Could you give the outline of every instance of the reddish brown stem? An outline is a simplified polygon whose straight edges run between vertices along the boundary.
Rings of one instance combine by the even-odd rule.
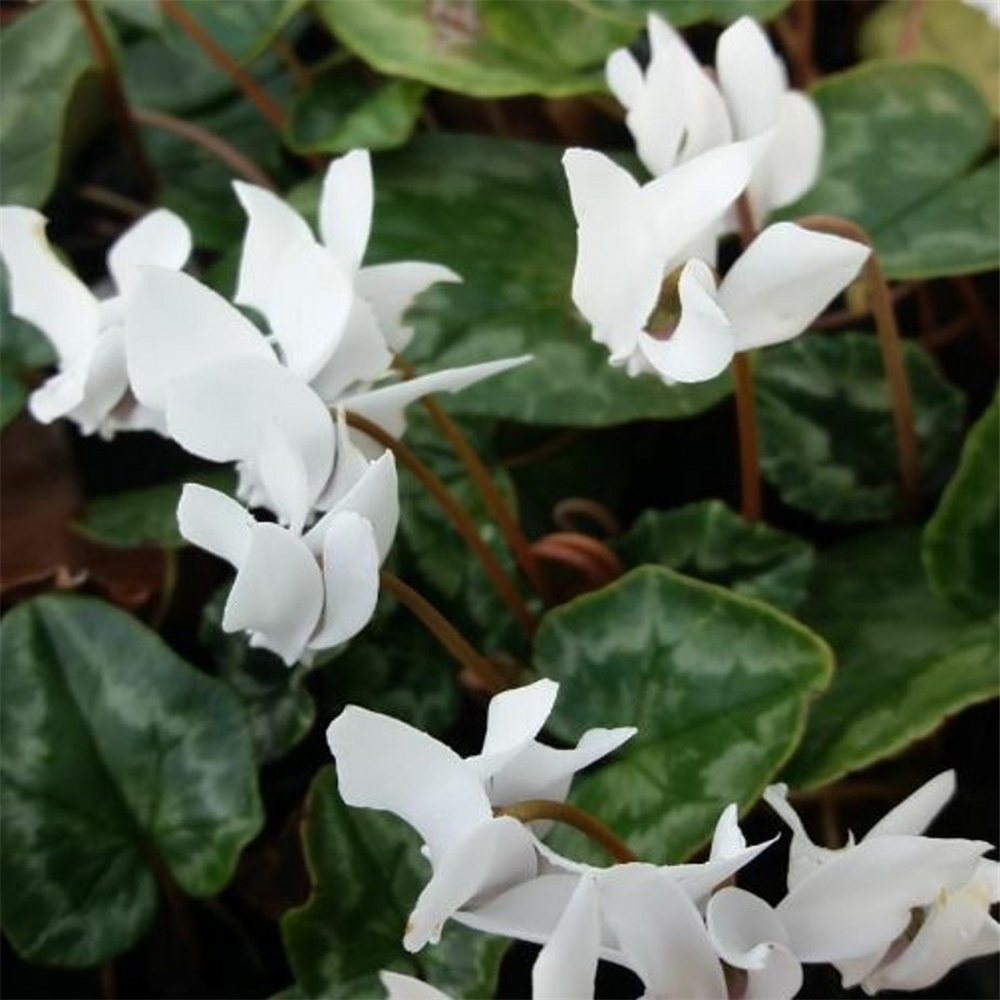
[[[544,537],[541,541],[559,544],[563,545],[586,554],[599,566],[606,577],[610,580],[617,579],[625,571],[618,556],[601,541],[588,535],[573,531],[568,532],[555,532]]]
[[[555,504],[552,515],[554,523],[561,529],[567,531],[579,531],[574,519],[579,516],[585,518],[602,529],[609,539],[621,534],[621,526],[612,512],[602,504],[589,498],[570,497],[559,501]]]
[[[495,809],[494,813],[499,816],[510,816],[524,823],[528,823],[540,820],[551,820],[569,825],[579,830],[606,850],[613,859],[620,863],[629,863],[638,861],[638,856],[608,827],[601,821],[583,810],[564,802],[540,799],[534,799]]]
[[[147,155],[130,114],[128,102],[112,52],[99,19],[92,8],[90,0],[74,0],[98,66],[102,83],[108,98],[109,104],[119,124],[123,140],[135,165],[146,194],[152,198],[159,188],[156,173]]]
[[[755,395],[751,368],[747,354],[737,354],[733,360],[733,369],[740,457],[741,489],[741,512],[744,519],[751,523],[758,521],[762,514],[762,491],[759,470],[759,452],[757,428]]]
[[[381,570],[380,577],[382,587],[392,594],[414,614],[441,643],[450,654],[490,693],[496,693],[507,686],[491,663],[472,646],[440,611],[415,590],[389,571]]]
[[[497,559],[496,555],[482,539],[472,518],[455,500],[442,481],[424,464],[410,448],[376,424],[356,413],[346,412],[347,423],[393,452],[397,459],[407,466],[442,508],[459,534],[477,557],[507,606],[518,620],[529,638],[533,635],[536,623],[513,582]]]
[[[533,543],[533,549],[537,557],[545,561],[564,565],[573,568],[587,583],[587,589],[598,589],[610,582],[604,567],[588,553],[547,538],[543,538]]]

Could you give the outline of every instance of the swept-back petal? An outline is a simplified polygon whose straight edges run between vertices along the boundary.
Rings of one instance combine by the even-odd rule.
[[[42,423],[50,423],[70,414],[83,402],[86,385],[88,367],[88,359],[80,358],[75,363],[47,379],[44,383],[32,392],[29,398],[28,407],[35,419]]]
[[[256,328],[221,296],[185,273],[151,266],[142,269],[124,303],[124,318],[127,366],[132,389],[140,401],[156,409],[165,410],[168,388],[177,380],[201,373],[217,362],[229,363],[241,358],[256,358],[279,367],[271,349]]]
[[[263,425],[257,468],[261,486],[267,499],[267,503],[278,517],[279,521],[296,534],[300,534],[309,510],[311,499],[308,478],[303,456],[299,454],[277,420],[273,419]]]
[[[730,111],[737,137],[749,138],[771,128],[777,121],[781,96],[787,89],[787,74],[762,28],[751,18],[744,16],[728,27],[719,38],[716,51],[716,66],[720,87]]]
[[[700,914],[688,896],[674,881],[667,870],[644,864],[623,864],[609,870],[599,881],[601,908],[605,921],[615,936],[628,966],[642,979],[648,995],[660,997],[724,997],[728,995],[720,963],[711,944]]]
[[[408,261],[383,264],[364,267],[357,273],[355,281],[357,292],[367,300],[373,310],[386,341],[392,351],[399,353],[407,347],[413,336],[413,328],[404,322],[404,316],[417,297],[434,284],[462,282],[462,277],[448,267],[433,263]]]
[[[779,105],[779,114],[773,135],[769,139],[765,155],[761,158],[750,182],[749,195],[756,219],[763,220],[771,210],[790,204],[806,193],[815,183],[818,177],[822,159],[824,132],[823,122],[814,102],[809,96],[798,91],[788,91],[782,95]]]
[[[178,526],[181,534],[187,541],[225,560],[237,569],[244,564],[251,542],[251,537],[255,521],[241,505],[223,493],[201,485],[188,483],[184,485],[177,510]]]
[[[628,110],[640,99],[644,85],[643,72],[635,58],[627,48],[614,50],[609,56],[605,65],[605,77],[609,88],[620,104]]]
[[[450,1000],[448,995],[427,983],[414,977],[386,970],[379,973],[380,979],[387,992],[386,1000]]]
[[[273,292],[267,315],[270,327],[280,347],[286,366],[304,381],[310,381],[324,366],[340,345],[352,307],[354,295],[350,281],[337,261],[327,250],[313,242],[300,241],[291,245],[281,257],[273,277]]]
[[[124,334],[121,326],[104,329],[97,339],[87,365],[83,396],[80,402],[69,415],[78,423],[84,434],[90,434],[102,428],[107,422],[112,411],[127,393],[129,387],[125,355]]]
[[[638,346],[642,355],[661,376],[673,381],[689,383],[708,380],[721,373],[733,359],[734,337],[729,319],[716,300],[714,281],[710,268],[703,261],[691,260],[684,266],[678,285],[681,313],[677,327],[663,340],[645,333],[640,335]]]
[[[326,526],[323,547],[323,575],[325,587],[325,600],[318,630],[309,643],[311,648],[321,649],[335,646],[350,639],[363,629],[374,613],[379,593],[379,556],[373,526],[364,518],[347,510],[334,513]]]
[[[703,905],[712,890],[741,869],[778,840],[777,836],[767,841],[748,847],[738,853],[722,855],[701,863],[689,863],[671,866],[670,871],[675,880],[696,904]]]
[[[418,951],[428,943],[438,943],[445,922],[464,906],[473,902],[477,896],[497,891],[533,878],[537,870],[537,859],[532,836],[522,824],[510,817],[489,818],[474,828],[441,857],[434,861],[432,878],[421,893],[410,916],[403,941],[405,949],[412,952]]]
[[[135,286],[141,267],[151,265],[179,271],[186,264],[192,249],[192,238],[189,228],[182,218],[169,210],[161,207],[144,216],[123,233],[110,248],[107,257],[108,270],[120,294],[126,294]]]
[[[418,831],[428,847],[434,865],[453,844],[461,841],[474,829],[492,818],[491,807],[478,778],[450,748],[426,734],[396,719],[355,706],[348,706],[327,728],[327,742],[336,762],[340,795],[348,805],[390,811]]]
[[[891,810],[869,830],[864,839],[887,835],[922,835],[935,818],[953,796],[956,788],[955,770],[949,770],[936,775]]]
[[[808,230],[790,223],[776,223],[764,229],[737,260],[720,285],[717,299],[733,325],[738,350],[745,350],[785,341],[801,333],[857,275],[870,253],[870,248],[856,241]]]
[[[392,356],[372,308],[365,300],[355,295],[336,349],[312,379],[313,388],[324,401],[331,405],[338,403],[345,392],[358,384],[366,384],[384,375],[391,368]]]
[[[372,421],[394,436],[401,436],[406,426],[404,411],[409,404],[426,395],[438,392],[459,392],[479,382],[527,363],[533,359],[532,355],[521,356],[437,371],[344,398],[339,402],[345,410],[359,414]]]
[[[601,935],[598,893],[594,877],[582,876],[552,936],[545,945],[537,958],[532,971],[532,995],[535,1000],[560,1000],[567,997],[585,999],[593,997]]]
[[[370,156],[367,150],[354,150],[329,164],[323,183],[319,207],[319,229],[323,243],[334,255],[348,274],[353,275],[361,264],[369,238],[374,200],[374,195]]]
[[[531,684],[497,694],[489,703],[486,731],[480,756],[468,759],[477,761],[479,772],[485,776],[499,769],[512,757],[527,747],[542,728],[551,712],[558,694],[559,686],[555,681],[543,678]]]
[[[266,317],[270,315],[275,279],[281,258],[290,247],[298,243],[315,244],[315,239],[309,227],[301,216],[277,195],[263,188],[240,181],[233,181],[235,193],[247,216],[247,228],[245,233],[234,301],[239,304],[252,306]]]
[[[733,857],[746,850],[746,842],[738,823],[738,809],[736,803],[731,803],[725,809],[717,822],[713,835],[710,851],[710,859],[715,860]]]
[[[12,314],[35,325],[52,343],[64,367],[71,366],[91,351],[100,327],[100,312],[97,298],[55,254],[46,237],[47,218],[32,209],[13,206],[0,207],[0,255],[10,277]]]
[[[323,584],[320,569],[300,537],[275,524],[259,523],[251,527],[251,540],[224,609],[223,628],[227,631],[249,630],[255,643],[273,651],[290,667],[299,659],[318,621],[323,602]]]

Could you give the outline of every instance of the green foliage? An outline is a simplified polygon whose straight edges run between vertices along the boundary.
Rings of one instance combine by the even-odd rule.
[[[407,355],[417,366],[446,367],[525,353],[535,354],[533,363],[442,400],[452,412],[514,419],[523,423],[589,427],[607,426],[639,419],[687,417],[710,407],[731,392],[729,374],[699,385],[666,387],[652,375],[632,379],[608,365],[606,348],[592,342],[569,299],[575,255],[575,226],[558,148],[475,136],[438,134],[418,136],[406,149],[380,157],[375,164],[377,200],[369,261],[424,259],[447,264],[464,276],[463,284],[432,288],[411,311],[417,333]],[[315,210],[320,184],[314,180],[294,191],[292,201],[307,213]]]
[[[1000,539],[997,528],[1000,515],[1000,397],[995,396],[992,404],[971,431],[965,443],[958,470],[948,486],[934,515],[924,530],[922,554],[929,581],[936,596],[955,608],[977,617],[992,615],[998,610],[998,578],[1000,574]]]
[[[818,559],[813,589],[802,615],[833,647],[838,665],[833,685],[814,705],[804,740],[784,776],[794,787],[808,788],[824,784],[897,752],[932,731],[957,710],[997,694],[998,634],[996,620],[974,622],[939,603],[929,591],[920,566],[919,537],[914,530],[900,529],[860,538],[832,549]]]
[[[832,213],[854,219],[870,233],[889,278],[925,278],[990,270],[1000,263],[1000,199],[994,165],[972,172],[993,142],[993,115],[976,88],[960,74],[940,64],[911,62],[869,63],[823,79],[812,91],[826,125],[825,154],[820,179],[810,193],[782,214],[793,217],[814,213]]]
[[[93,965],[131,947],[148,930],[157,909],[157,870],[161,865],[184,891],[198,896],[218,893],[231,878],[240,850],[259,830],[262,819],[249,740],[238,704],[216,681],[197,673],[133,618],[94,599],[44,596],[10,611],[0,628],[3,657],[0,741],[2,745],[2,923],[15,948],[32,961],[70,965]]]
[[[399,819],[381,812],[346,807],[339,796],[332,767],[321,770],[310,791],[302,834],[314,891],[306,906],[289,913],[281,922],[286,952],[302,994],[309,997],[381,998],[385,994],[377,978],[378,970],[391,969],[423,978],[453,996],[488,997],[494,994],[499,963],[507,942],[451,925],[445,931],[441,943],[414,956],[403,951],[402,940],[406,919],[430,871],[420,854],[418,837]]]
[[[802,734],[808,701],[828,682],[832,666],[829,650],[817,636],[790,618],[764,604],[657,566],[635,570],[604,590],[580,598],[547,614],[536,635],[535,664],[543,674],[564,684],[549,728],[563,740],[575,739],[585,727],[635,725],[639,730],[613,763],[575,785],[572,800],[610,825],[645,861],[662,862],[685,858],[709,837],[722,809],[732,801],[749,806],[790,756]]]
[[[812,547],[803,540],[762,523],[748,523],[719,500],[707,500],[666,511],[646,510],[626,533],[612,545],[629,566],[656,563],[706,581],[731,587],[737,593],[769,603],[787,611],[793,611],[804,599],[814,560]]]
[[[761,444],[761,472],[776,487],[785,501],[824,520],[852,522],[890,518],[898,505],[898,461],[890,394],[875,334],[844,333],[833,335],[812,334],[762,352],[757,371],[758,412]],[[940,481],[950,468],[959,439],[963,405],[961,394],[942,378],[927,355],[913,342],[903,344],[906,369],[910,383],[922,481],[925,487]]]

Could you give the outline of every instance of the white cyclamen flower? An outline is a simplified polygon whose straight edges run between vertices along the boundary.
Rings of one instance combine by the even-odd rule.
[[[404,946],[413,952],[438,939],[445,921],[471,905],[535,878],[545,863],[540,842],[523,824],[508,816],[494,816],[495,796],[508,802],[510,794],[529,798],[564,797],[574,773],[613,750],[632,735],[634,729],[590,730],[572,751],[542,747],[534,739],[548,715],[558,688],[551,680],[498,695],[492,700],[483,754],[464,760],[444,744],[398,720],[351,705],[328,726],[327,740],[336,761],[340,796],[350,805],[390,811],[410,824],[421,836],[434,873],[414,906],[404,937]]]
[[[31,394],[29,408],[38,421],[47,423],[64,416],[78,424],[85,435],[96,432],[109,438],[118,430],[162,430],[161,415],[137,403],[130,394],[121,321],[121,299],[136,283],[140,266],[151,264],[178,270],[186,264],[191,251],[191,237],[185,222],[168,210],[158,209],[136,222],[111,246],[106,261],[116,292],[102,301],[55,255],[46,237],[46,218],[32,209],[8,206],[0,208],[0,255],[10,275],[13,314],[33,324],[49,339],[58,354],[59,372]]]
[[[333,647],[353,637],[366,625],[374,612],[379,590],[379,567],[389,551],[398,521],[398,488],[394,457],[388,452],[347,483],[329,512],[303,536],[278,524],[257,522],[237,502],[217,491],[195,484],[185,485],[178,509],[179,530],[187,540],[228,561],[238,572],[225,606],[223,624],[225,631],[249,631],[252,644],[272,650],[290,666],[307,650]],[[349,445],[340,448],[343,457]]]
[[[711,148],[735,140],[745,141],[754,165],[747,192],[753,217],[760,223],[773,210],[794,202],[813,186],[819,173],[823,143],[823,123],[812,100],[802,92],[789,89],[786,69],[759,25],[748,17],[740,18],[720,35],[716,52],[717,86],[695,59],[680,35],[656,14],[648,18],[651,58],[645,74],[628,50],[618,50],[609,57],[606,73],[610,89],[627,110],[626,121],[634,137],[640,158],[653,175],[659,175]]]
[[[592,326],[594,339],[609,347],[612,365],[624,365],[631,375],[652,371],[668,382],[699,382],[723,372],[736,352],[785,341],[799,334],[859,272],[871,250],[861,243],[779,222],[765,229],[742,254],[718,286],[711,268],[702,260],[688,258],[686,250],[736,196],[748,173],[749,162],[741,144],[711,150],[641,187],[628,173],[598,152],[570,149],[563,158],[578,226],[578,249],[572,289],[574,302]]]
[[[425,982],[412,976],[385,970],[380,973],[380,979],[386,991],[386,1000],[452,1000],[448,995]]]
[[[883,988],[917,989],[930,984],[963,959],[998,950],[1000,929],[989,915],[989,907],[997,898],[997,865],[980,857],[992,846],[982,841],[931,838],[920,836],[955,791],[954,771],[939,774],[890,812],[858,843],[837,851],[814,846],[786,799],[787,789],[781,785],[768,789],[764,797],[793,830],[789,867],[789,893],[776,909],[789,932],[791,949],[801,961],[830,961],[840,969],[846,987],[861,983],[870,992]]]

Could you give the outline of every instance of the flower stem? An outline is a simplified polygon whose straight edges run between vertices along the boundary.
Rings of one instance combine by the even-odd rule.
[[[507,686],[490,661],[480,654],[429,601],[394,574],[384,569],[379,573],[382,587],[391,593],[415,615],[435,636],[454,658],[492,694],[501,691]]]
[[[130,113],[129,106],[113,54],[100,22],[91,5],[91,0],[75,0],[75,4],[97,62],[102,82],[111,108],[118,121],[123,140],[135,165],[146,194],[153,197],[158,188],[158,179],[144,148]]]
[[[510,816],[524,823],[540,820],[553,820],[573,827],[583,833],[606,850],[609,855],[620,863],[629,863],[637,861],[638,857],[613,831],[597,818],[573,805],[563,802],[541,799],[524,800],[513,805],[493,809],[497,816]]]
[[[200,22],[185,9],[178,0],[158,0],[166,16],[170,17],[240,89],[263,117],[281,133],[286,124],[286,114],[278,104],[203,27]]]
[[[864,268],[872,311],[874,318],[891,397],[898,455],[901,496],[901,512],[908,520],[915,516],[919,493],[919,462],[910,389],[891,293],[869,235],[863,228],[850,220],[830,215],[813,215],[796,220],[796,224],[815,231],[826,232],[861,242],[873,248]]]
[[[553,532],[536,541],[533,547],[536,554],[563,560],[580,568],[600,587],[622,576],[624,570],[618,556],[601,541],[588,535],[573,531]]]
[[[452,522],[454,527],[476,555],[504,602],[520,623],[529,639],[533,634],[536,626],[535,619],[525,604],[518,590],[490,547],[483,541],[472,518],[457,502],[440,479],[417,456],[409,447],[376,424],[361,415],[347,411],[346,415],[347,423],[393,452],[396,457],[410,469],[424,487],[436,500]]]
[[[168,131],[199,146],[227,165],[248,181],[271,190],[277,190],[274,181],[252,161],[224,139],[202,127],[164,112],[141,108],[133,108],[131,113],[134,120],[140,124]]]

